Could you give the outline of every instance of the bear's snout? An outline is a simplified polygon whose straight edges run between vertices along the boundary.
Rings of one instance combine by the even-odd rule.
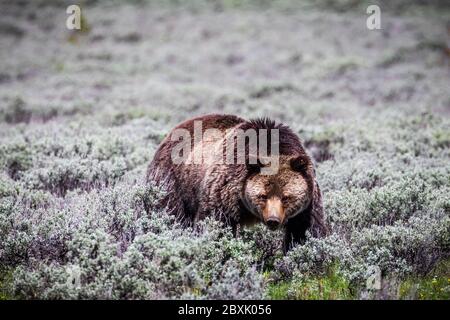
[[[266,223],[269,229],[274,230],[275,230],[280,226],[281,222],[277,217],[272,217],[268,219],[267,223]]]
[[[263,212],[263,216],[265,224],[267,225],[269,229],[274,230],[281,226],[284,221],[285,216],[284,211],[283,205],[281,201],[278,197],[272,197],[267,200],[265,208]]]

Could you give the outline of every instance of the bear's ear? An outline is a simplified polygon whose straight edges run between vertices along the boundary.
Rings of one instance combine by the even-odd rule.
[[[295,157],[290,160],[290,165],[293,170],[299,172],[304,172],[307,170],[308,162],[306,158],[305,160],[305,157],[300,155],[300,156]]]

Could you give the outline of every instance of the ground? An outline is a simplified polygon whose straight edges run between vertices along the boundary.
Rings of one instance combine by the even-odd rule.
[[[118,299],[163,298],[291,298],[296,299],[385,298],[450,298],[450,214],[450,115],[448,29],[450,8],[442,0],[394,6],[382,1],[382,30],[367,30],[365,1],[313,2],[273,1],[193,1],[182,4],[154,1],[130,2],[87,1],[82,4],[83,30],[74,32],[66,29],[65,1],[0,3],[0,298],[99,298]],[[163,212],[145,213],[144,205],[162,192],[144,184],[145,170],[161,139],[175,124],[193,116],[212,112],[236,114],[245,118],[267,116],[287,124],[301,137],[315,161],[328,221],[334,232],[325,239],[310,239],[283,257],[279,234],[260,227],[243,230],[236,239],[216,221],[205,221],[193,230],[185,230]],[[379,279],[379,286],[367,286],[367,278]]]

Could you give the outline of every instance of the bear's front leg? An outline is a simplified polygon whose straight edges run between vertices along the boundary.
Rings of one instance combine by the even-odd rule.
[[[296,245],[303,243],[306,237],[306,231],[310,226],[310,216],[304,212],[303,212],[288,220],[285,227],[285,236],[284,241],[283,250],[285,254]]]

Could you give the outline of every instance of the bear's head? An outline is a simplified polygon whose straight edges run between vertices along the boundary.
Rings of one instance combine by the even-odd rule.
[[[264,222],[269,228],[273,230],[283,225],[291,218],[303,212],[310,206],[313,199],[314,189],[314,171],[312,162],[306,154],[300,155],[281,155],[278,159],[278,169],[275,174],[266,175],[261,173],[262,164],[248,166],[249,174],[244,187],[242,198],[243,203],[250,212]]]

